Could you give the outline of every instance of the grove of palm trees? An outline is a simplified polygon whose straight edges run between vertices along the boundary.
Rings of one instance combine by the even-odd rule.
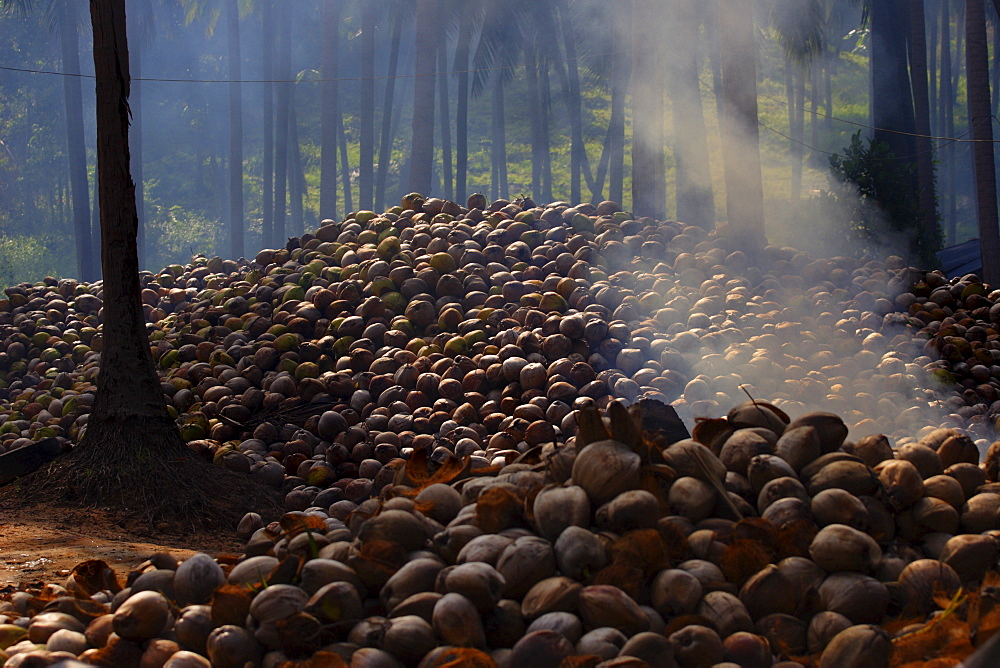
[[[1000,271],[993,123],[1000,94],[998,0],[466,1],[89,0],[0,0],[0,66],[0,283],[0,551],[8,570],[0,596],[0,663],[4,666],[190,667],[615,666],[804,668],[993,665],[1000,661],[996,589],[1000,579]]]

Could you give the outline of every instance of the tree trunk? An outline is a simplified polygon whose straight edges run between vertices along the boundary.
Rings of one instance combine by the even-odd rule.
[[[438,70],[437,83],[439,110],[439,124],[441,140],[441,180],[442,184],[441,195],[444,199],[454,200],[454,183],[452,157],[448,82],[449,76],[447,64],[447,41],[442,41],[438,46],[437,66]]]
[[[791,157],[792,161],[791,168],[791,200],[795,202],[801,199],[803,168],[805,129],[805,108],[806,73],[804,69],[788,63],[793,70],[793,78],[794,100],[791,110],[794,117],[794,123],[792,127]]]
[[[609,200],[624,205],[624,160],[625,138],[625,101],[630,86],[631,70],[631,57],[625,46],[629,41],[625,38],[631,25],[632,0],[620,0],[620,5],[616,7],[615,16],[616,26],[612,40],[612,63],[611,104],[609,127]]]
[[[323,6],[322,81],[321,126],[321,173],[320,196],[320,218],[337,219],[337,157],[338,141],[336,129],[336,115],[338,107],[338,59],[341,0],[326,0]]]
[[[580,82],[576,43],[577,39],[569,6],[566,0],[562,0],[558,5],[564,51],[566,57],[568,88],[567,102],[571,137],[571,202],[574,204],[582,202],[582,191],[581,176],[584,170],[584,162],[586,158],[586,147],[583,140]]]
[[[951,44],[951,20],[949,8],[949,0],[942,0],[941,29],[941,72],[940,76],[939,115],[944,136],[955,137],[954,113],[955,95],[953,84],[953,74]],[[943,151],[942,170],[944,174],[944,185],[942,195],[946,233],[946,244],[953,245],[957,242],[957,200],[955,196],[955,166],[956,155],[954,142],[949,142],[944,145]]]
[[[361,72],[360,91],[359,180],[359,210],[369,210],[374,208],[374,125],[376,112],[375,105],[375,29],[376,25],[375,4],[371,2],[366,2],[361,5],[362,31],[360,45],[360,58]]]
[[[229,69],[230,82],[229,87],[229,200],[230,226],[230,254],[233,259],[238,259],[244,255],[243,147],[243,118],[241,84],[242,72],[238,0],[226,0],[225,10],[226,14]]]
[[[664,83],[660,50],[655,47],[661,37],[658,33],[658,18],[661,6],[658,0],[634,0],[632,16],[632,75],[631,80],[633,107],[632,177],[632,206],[636,215],[662,220],[666,218],[666,184],[663,119]]]
[[[131,95],[133,114],[132,124],[130,130],[130,142],[133,149],[131,153],[131,171],[134,176],[136,189],[135,198],[136,202],[138,226],[137,231],[137,247],[139,268],[144,267],[146,260],[145,219],[144,194],[143,142],[142,81],[140,81],[142,74],[141,66],[142,60],[140,49],[135,49],[130,53],[132,71],[136,74],[136,79],[133,83]]]
[[[940,135],[940,127],[938,109],[938,98],[939,92],[938,77],[939,21],[937,15],[932,12],[936,7],[935,2],[944,0],[931,0],[931,4],[925,7],[925,12],[930,12],[931,19],[928,23],[928,60],[930,119],[931,134]]]
[[[377,168],[375,198],[377,204],[380,208],[386,204],[385,194],[389,167],[395,135],[393,131],[393,117],[398,113],[394,102],[395,92],[395,83],[397,78],[402,26],[402,18],[399,12],[393,15],[393,29],[390,50],[390,54],[383,107],[382,123],[379,147],[379,158]]]
[[[700,23],[697,10],[688,0],[674,0],[673,5],[678,29],[676,33],[676,58],[673,63],[670,93],[673,104],[674,153],[676,165],[676,207],[678,220],[708,229],[714,228],[714,198],[710,171],[706,131],[699,80],[701,60],[697,46],[698,27]]]
[[[91,216],[83,120],[83,109],[81,79],[76,76],[63,76],[62,80],[66,114],[67,142],[67,151],[72,198],[77,265],[77,272],[81,280],[92,281],[97,278],[92,249]],[[59,21],[61,55],[64,72],[74,74],[80,74],[79,45],[77,29],[77,15],[72,0],[59,0]]]
[[[909,0],[910,46],[909,53],[911,82],[913,91],[916,136],[915,140],[918,189],[918,195],[923,231],[919,245],[922,249],[923,260],[931,263],[934,259],[932,253],[937,250],[938,234],[937,205],[935,189],[930,119],[930,108],[928,88],[926,30],[923,0]]]
[[[462,205],[468,197],[468,114],[469,92],[469,67],[472,31],[472,12],[464,6],[460,8],[461,14],[459,30],[454,59],[454,68],[457,72],[456,131],[456,177],[455,200]]]
[[[290,235],[299,236],[305,232],[303,199],[305,195],[305,185],[298,131],[296,103],[294,90],[290,99],[289,118],[289,154],[288,169],[290,224]]]
[[[266,248],[275,248],[274,225],[274,208],[273,204],[274,184],[274,86],[272,82],[274,78],[275,31],[272,0],[263,0],[262,13],[262,73],[264,81],[262,95],[262,117],[263,153],[262,178],[262,232],[261,247]]]
[[[997,198],[989,83],[989,67],[985,9],[982,0],[966,0],[966,38],[969,121],[972,132],[977,202],[977,215],[984,281],[994,286],[1000,285],[1000,230],[998,226]]]
[[[505,110],[504,87],[501,71],[497,70],[493,76],[491,157],[493,161],[493,187],[494,191],[493,200],[509,196],[509,188],[507,170]]]
[[[530,124],[531,164],[532,169],[531,196],[545,202],[542,195],[543,189],[543,166],[544,162],[541,126],[542,106],[537,64],[538,54],[534,45],[526,45],[524,51],[524,63],[528,96],[528,106],[531,111],[529,115]]]
[[[548,63],[544,62],[544,57],[540,57],[538,62],[539,70],[541,108],[539,110],[541,117],[542,165],[542,197],[544,202],[550,202],[554,200],[553,187],[550,132],[549,125],[552,105],[551,100],[550,76]]]
[[[350,212],[354,211],[350,164],[348,157],[348,150],[347,139],[343,121],[343,115],[339,107],[336,112],[337,132],[339,138],[341,161],[341,175],[344,194],[344,200],[345,212]]]
[[[136,249],[137,221],[134,186],[129,171],[128,124],[129,68],[125,21],[125,0],[90,0],[94,37],[94,57],[97,86],[97,144],[100,185],[104,308],[103,346],[94,405],[89,417],[86,432],[79,447],[80,455],[94,461],[119,463],[128,473],[149,465],[151,460],[166,461],[186,456],[186,448],[175,425],[168,415],[164,398],[151,356],[140,297],[138,257]],[[137,491],[131,487],[137,482],[126,475],[118,479],[130,483],[127,489],[118,484],[120,496],[127,498]],[[95,480],[97,473],[83,474],[81,485],[115,485]]]
[[[753,19],[750,2],[741,0],[719,12],[720,38],[721,47],[720,58],[724,102],[721,122],[729,231],[734,247],[742,250],[754,261],[759,261],[760,252],[765,242],[763,195],[759,142],[757,95],[756,50]]]
[[[435,45],[439,41],[435,33],[435,0],[416,0],[415,36],[415,83],[412,125],[412,143],[408,187],[412,191],[428,195],[431,189],[434,147],[434,88],[435,78],[434,74],[436,57]]]
[[[288,83],[292,76],[290,61],[291,47],[291,24],[290,15],[293,9],[289,5],[280,14],[278,25],[278,60],[276,77],[281,83],[276,84],[277,90],[275,129],[275,172],[274,221],[273,240],[276,246],[283,246],[286,238],[286,204],[287,190],[289,113],[292,83]]]

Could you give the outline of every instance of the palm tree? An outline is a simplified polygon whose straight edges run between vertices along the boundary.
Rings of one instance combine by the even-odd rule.
[[[321,160],[320,213],[321,217],[337,218],[337,152],[338,144],[336,116],[339,112],[339,94],[337,78],[339,69],[338,54],[340,38],[340,21],[342,6],[341,0],[325,0],[323,5],[322,76],[321,135]]]
[[[273,201],[274,191],[273,187],[274,169],[274,86],[272,82],[274,78],[275,32],[273,0],[262,0],[261,20],[262,24],[262,75],[263,79],[262,104],[263,151],[262,162],[262,234],[261,245],[265,248],[274,247],[274,212]]]
[[[989,85],[989,68],[985,10],[983,0],[966,0],[966,53],[969,119],[972,132],[977,201],[977,215],[984,280],[994,286],[1000,285],[1000,231],[998,227],[998,219],[990,92]]]
[[[659,48],[658,26],[663,24],[661,12],[663,5],[659,0],[634,0],[632,8],[632,93],[633,107],[632,180],[632,208],[637,215],[647,216],[662,220],[666,217],[666,183],[663,121],[664,79],[662,69],[662,52]]]
[[[372,209],[374,205],[374,126],[375,112],[375,48],[376,10],[374,2],[364,2],[361,7],[361,23],[360,60],[361,70],[360,93],[359,182],[359,209]]]
[[[915,137],[918,194],[920,206],[920,215],[923,222],[923,237],[928,240],[937,239],[939,234],[935,182],[933,163],[933,151],[931,143],[930,102],[928,87],[926,25],[923,0],[909,0],[909,46],[910,78],[913,92],[916,138]]]
[[[379,155],[376,172],[375,199],[379,206],[386,204],[385,195],[394,137],[394,122],[393,117],[397,115],[399,110],[394,102],[399,61],[402,38],[402,26],[407,15],[403,10],[409,5],[401,7],[395,7],[392,13],[392,35],[390,41],[390,50],[386,84],[384,92],[382,121],[379,145]]]
[[[287,183],[289,130],[289,114],[292,90],[291,78],[292,74],[290,61],[291,53],[291,16],[294,6],[288,5],[280,14],[277,27],[279,32],[277,41],[278,55],[276,78],[277,82],[275,125],[274,206],[273,229],[273,243],[280,244],[285,237]]]
[[[701,23],[698,8],[685,0],[675,0],[672,4],[676,27],[675,57],[672,69],[670,93],[673,105],[674,141],[674,154],[676,165],[676,215],[678,220],[710,229],[714,228],[715,212],[707,143],[707,133],[703,111],[699,77],[702,62],[697,47],[698,30]]]
[[[752,9],[750,1],[740,0],[719,8],[720,62],[724,102],[721,123],[729,234],[736,247],[741,249],[754,259],[759,259],[759,254],[765,242],[763,195],[759,142],[757,95],[756,49]]]
[[[412,142],[408,188],[412,191],[429,194],[431,190],[434,144],[434,117],[435,113],[434,92],[436,52],[435,23],[435,0],[415,0],[416,13],[415,20],[415,42],[416,46],[415,65],[415,86],[412,125]]]
[[[241,83],[242,75],[240,37],[240,10],[237,0],[226,0],[224,9],[226,15],[229,76],[230,80],[229,89],[229,183],[230,225],[230,256],[239,259],[244,253],[244,210],[243,187],[243,117]]]

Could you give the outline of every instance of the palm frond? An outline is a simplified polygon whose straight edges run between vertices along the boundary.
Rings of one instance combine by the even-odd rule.
[[[825,13],[819,0],[775,0],[771,11],[770,24],[778,42],[790,60],[804,66],[822,50],[824,43]]]

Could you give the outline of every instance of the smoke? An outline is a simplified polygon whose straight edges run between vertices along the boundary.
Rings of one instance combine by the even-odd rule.
[[[902,234],[874,234],[870,231],[890,229],[888,216],[852,186],[831,179],[830,192],[819,191],[778,217],[773,201],[768,204],[767,236],[779,244],[768,246],[757,269],[734,247],[725,227],[706,233],[714,221],[733,219],[760,187],[757,126],[737,135],[723,122],[719,152],[742,156],[745,160],[728,166],[722,179],[719,154],[709,152],[721,132],[716,122],[728,112],[703,103],[720,65],[711,49],[720,49],[719,31],[704,3],[661,3],[652,15],[647,2],[635,2],[632,9],[660,22],[653,30],[672,39],[658,41],[658,78],[666,82],[668,160],[676,166],[672,185],[678,234],[668,246],[663,261],[675,271],[675,285],[664,294],[665,306],[656,316],[669,341],[658,360],[667,373],[676,372],[675,407],[691,428],[697,418],[722,417],[731,407],[750,398],[772,402],[793,417],[809,411],[827,411],[840,415],[850,427],[850,439],[883,432],[902,445],[936,427],[967,428],[984,451],[994,433],[984,420],[968,419],[976,412],[945,382],[937,355],[925,353],[924,323],[908,316],[906,295],[917,275],[903,259],[911,249]],[[762,44],[751,40],[742,51],[732,52],[733,41],[724,44],[730,63],[754,64]],[[647,150],[660,148],[659,136],[636,123],[633,141],[648,143]],[[786,11],[808,11],[812,3],[782,3]]]

